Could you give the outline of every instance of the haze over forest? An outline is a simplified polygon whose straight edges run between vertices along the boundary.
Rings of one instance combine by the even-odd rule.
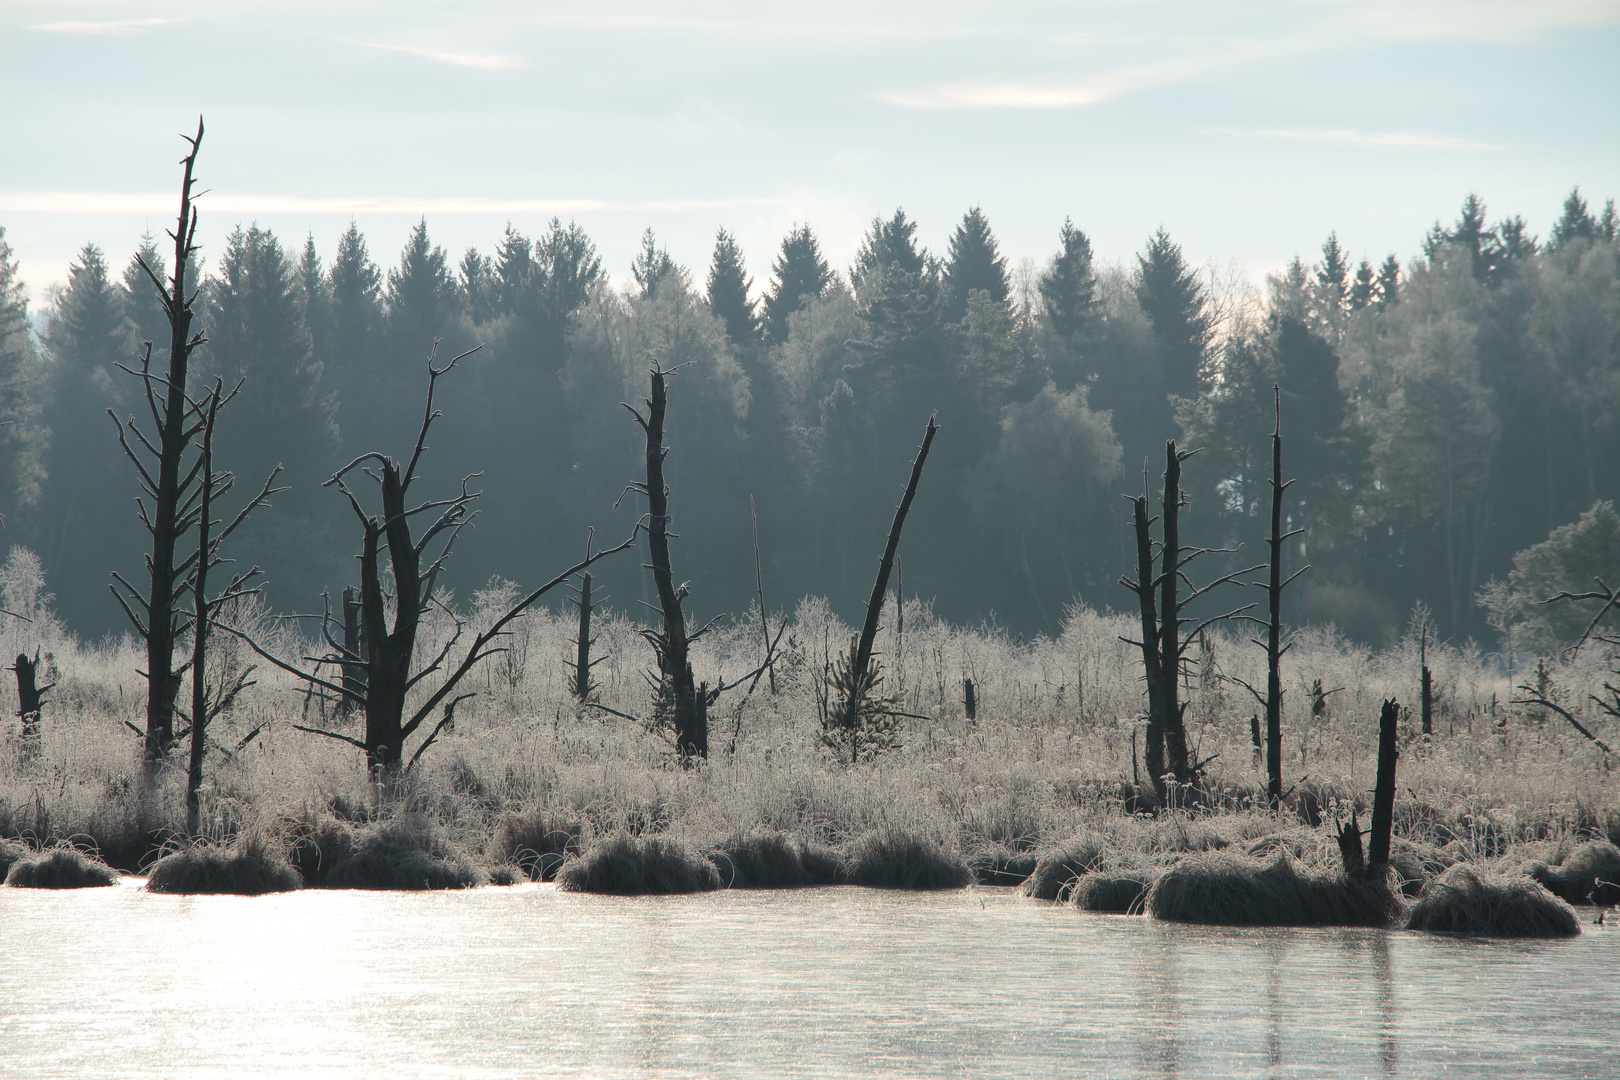
[[[1055,631],[1069,601],[1125,608],[1130,539],[1121,494],[1158,481],[1166,438],[1205,449],[1186,466],[1188,541],[1243,548],[1230,567],[1262,562],[1272,383],[1280,384],[1302,580],[1287,615],[1381,642],[1424,602],[1448,637],[1497,640],[1479,591],[1513,571],[1515,555],[1587,515],[1559,572],[1620,561],[1620,527],[1602,505],[1620,489],[1620,250],[1615,239],[1616,139],[1577,105],[1613,89],[1614,13],[1602,5],[1429,5],[1247,9],[1217,26],[1174,4],[1178,37],[1123,9],[1020,9],[996,21],[953,7],[929,19],[901,6],[801,23],[707,8],[675,17],[630,7],[584,21],[475,4],[457,24],[339,4],[324,22],[170,6],[137,20],[115,4],[18,6],[2,17],[6,125],[43,152],[9,158],[0,174],[0,543],[36,549],[68,625],[91,637],[124,628],[107,576],[139,572],[145,537],[134,511],[135,479],[104,412],[138,412],[135,381],[117,369],[168,332],[132,255],[165,261],[177,132],[205,111],[200,379],[249,380],[219,433],[219,460],[253,487],[279,462],[292,488],[232,540],[238,561],[263,565],[276,607],[308,612],[351,581],[358,538],[348,505],[319,482],[363,450],[405,454],[419,420],[428,351],[484,347],[444,381],[422,485],[448,495],[472,471],[486,494],[446,579],[463,599],[496,576],[532,584],[575,559],[592,525],[600,542],[627,535],[637,510],[612,504],[639,469],[639,431],[618,403],[644,396],[648,355],[682,368],[672,385],[668,444],[676,565],[695,617],[746,610],[754,592],[751,505],[757,510],[767,603],[825,594],[848,619],[857,614],[910,458],[931,411],[942,424],[902,548],[904,587],[956,622],[990,619],[1024,634]],[[184,92],[128,77],[160,48],[191,53],[199,66]],[[630,557],[600,572],[612,605],[634,607],[648,586]],[[1496,600],[1497,616],[1551,583],[1545,557]],[[68,70],[89,71],[82,91],[60,84]],[[130,86],[127,115],[101,107]],[[60,115],[16,103],[60,100]]]

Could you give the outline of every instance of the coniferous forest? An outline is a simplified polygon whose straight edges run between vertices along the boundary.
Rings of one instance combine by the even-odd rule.
[[[500,578],[526,583],[579,560],[590,530],[617,540],[641,511],[614,503],[639,471],[643,434],[619,403],[640,401],[652,359],[672,370],[667,426],[670,519],[693,619],[746,611],[755,598],[753,537],[757,522],[766,603],[776,608],[816,594],[856,623],[904,470],[930,413],[941,428],[906,534],[897,585],[955,623],[990,622],[1024,635],[1057,633],[1070,602],[1128,610],[1133,599],[1117,582],[1135,560],[1124,499],[1160,482],[1165,439],[1202,450],[1185,465],[1182,532],[1200,546],[1238,548],[1232,567],[1265,561],[1274,385],[1279,385],[1293,486],[1287,510],[1292,564],[1312,567],[1285,600],[1288,623],[1330,623],[1370,645],[1391,641],[1420,601],[1443,637],[1497,645],[1520,622],[1550,643],[1580,633],[1536,602],[1613,568],[1620,540],[1620,258],[1615,205],[1590,203],[1576,189],[1542,233],[1520,216],[1495,217],[1472,195],[1402,256],[1355,262],[1337,234],[1262,283],[1190,262],[1164,228],[1123,264],[1096,259],[1081,221],[1062,221],[1047,259],[1015,267],[978,208],[965,212],[942,252],[924,250],[905,211],[873,220],[857,252],[826,252],[808,223],[783,236],[767,281],[752,281],[737,241],[721,229],[710,254],[685,265],[649,230],[629,267],[610,267],[582,228],[555,219],[531,237],[516,227],[458,256],[435,244],[425,219],[404,238],[365,235],[352,224],[332,251],[244,223],[194,268],[201,344],[190,366],[197,387],[247,380],[213,453],[251,487],[279,464],[281,491],[231,539],[236,560],[264,568],[268,601],[280,612],[314,612],[356,579],[350,507],[323,480],[367,450],[407,455],[418,429],[433,342],[441,361],[480,344],[437,388],[438,419],[420,470],[424,490],[482,489],[477,515],[441,580],[464,597]],[[0,497],[5,543],[37,551],[66,624],[90,638],[126,629],[108,575],[136,578],[149,545],[112,418],[142,413],[141,342],[163,354],[170,328],[136,254],[162,278],[167,268],[159,237],[126,254],[85,246],[50,296],[27,297],[0,232]],[[602,563],[596,593],[621,610],[655,597],[640,558]]]

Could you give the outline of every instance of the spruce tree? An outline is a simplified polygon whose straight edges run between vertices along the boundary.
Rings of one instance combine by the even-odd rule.
[[[1206,308],[1206,294],[1194,270],[1185,263],[1179,247],[1161,227],[1151,238],[1143,254],[1139,255],[1135,289],[1137,300],[1152,325],[1162,361],[1165,387],[1168,394],[1191,398],[1198,394],[1200,374],[1214,332]]]
[[[465,300],[467,318],[476,326],[486,325],[497,315],[498,287],[491,259],[480,254],[476,247],[469,247],[462,258],[459,268],[459,284],[461,293]]]
[[[169,328],[161,304],[144,272],[140,268],[139,260],[143,259],[161,280],[167,273],[166,261],[157,247],[154,236],[149,232],[142,235],[137,254],[131,257],[122,274],[122,294],[126,317],[133,328],[136,345],[149,340],[158,348],[169,336]],[[188,277],[195,281],[201,278],[188,271]]]
[[[767,343],[778,344],[787,341],[789,316],[802,307],[805,297],[820,297],[832,280],[832,273],[820,251],[818,242],[808,223],[794,227],[784,238],[780,251],[772,267],[774,285],[764,298],[764,330]]]
[[[1349,289],[1349,265],[1348,260],[1333,231],[1322,246],[1322,262],[1318,265],[1315,276],[1315,288],[1318,307],[1326,321],[1336,324],[1345,310]]]
[[[728,339],[736,348],[752,344],[758,337],[758,318],[748,294],[752,281],[747,277],[742,252],[734,237],[722,227],[717,233],[712,262],[706,285],[710,310],[725,324]]]
[[[509,221],[506,225],[501,244],[494,258],[493,270],[495,307],[498,313],[509,315],[519,313],[535,292],[533,246],[527,237],[514,229]]]
[[[1381,309],[1395,306],[1399,302],[1400,264],[1395,255],[1391,253],[1381,265],[1378,276],[1377,289],[1377,303]]]
[[[1046,315],[1056,333],[1072,346],[1081,346],[1095,334],[1100,312],[1091,246],[1085,234],[1067,218],[1060,229],[1060,251],[1040,280],[1039,287]]]
[[[239,225],[228,237],[218,276],[210,283],[205,321],[210,337],[200,357],[203,370],[222,378],[227,389],[243,378],[254,408],[243,411],[214,435],[216,460],[230,463],[234,472],[245,477],[263,477],[281,463],[293,491],[278,500],[273,518],[292,508],[307,514],[319,511],[325,502],[318,490],[337,463],[335,403],[320,395],[322,370],[305,317],[308,265],[295,265],[272,232],[254,225],[244,231]]]
[[[640,289],[642,299],[656,298],[660,286],[672,276],[682,272],[666,249],[659,246],[653,230],[649,226],[644,232],[640,251],[632,263],[632,275]]]
[[[434,340],[455,336],[461,313],[461,295],[443,248],[431,244],[424,217],[414,229],[402,251],[399,265],[387,274],[386,301],[390,343],[396,364],[409,357],[412,371],[416,362],[426,357]],[[449,343],[453,349],[462,343],[458,340]]]
[[[298,270],[299,295],[303,305],[303,317],[313,343],[314,354],[318,361],[324,358],[331,333],[331,306],[330,286],[316,249],[312,233],[306,235],[306,240],[302,250]]]
[[[39,409],[37,380],[40,374],[29,326],[27,310],[28,296],[3,230],[0,226],[0,525],[4,524],[4,514],[31,507],[38,499],[43,476],[42,455],[44,436],[37,421]]]
[[[1349,307],[1352,312],[1363,310],[1372,304],[1376,296],[1377,276],[1369,261],[1363,259],[1357,268],[1350,291]]]
[[[987,219],[979,207],[973,207],[967,212],[949,240],[943,280],[945,297],[944,318],[947,323],[958,323],[966,316],[970,291],[981,290],[986,292],[991,302],[1005,305],[1009,292],[1007,261],[1000,253]]]
[[[1573,240],[1593,238],[1597,233],[1597,223],[1589,212],[1587,204],[1577,186],[1572,188],[1563,205],[1562,214],[1551,230],[1548,248],[1556,250]]]

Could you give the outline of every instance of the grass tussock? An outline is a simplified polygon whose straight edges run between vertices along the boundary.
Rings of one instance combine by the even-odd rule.
[[[1161,873],[1146,894],[1145,907],[1150,916],[1165,921],[1228,926],[1390,926],[1405,908],[1386,876],[1352,876],[1303,868],[1284,855],[1268,861],[1226,853],[1208,853],[1190,856]]]
[[[491,868],[488,873],[489,878],[488,885],[508,887],[526,883],[530,880],[528,874],[519,867],[511,864],[502,864]]]
[[[303,887],[303,879],[286,858],[284,852],[256,831],[239,836],[237,844],[229,847],[208,842],[198,842],[167,854],[153,865],[148,874],[147,890],[154,893],[195,894],[261,895],[297,890]]]
[[[10,886],[51,889],[70,889],[116,885],[118,873],[98,858],[71,847],[56,847],[41,853],[28,855],[12,863],[6,874],[5,884]]]
[[[581,855],[567,860],[556,873],[555,882],[563,890],[614,895],[663,895],[692,893],[715,890],[722,886],[721,876],[713,863],[682,843],[666,837],[615,833],[590,844]]]
[[[1075,880],[1101,866],[1115,846],[1106,837],[1094,832],[1087,832],[1078,835],[1040,854],[1030,874],[1020,887],[1021,894],[1044,900],[1062,900]]]
[[[1579,920],[1570,905],[1527,876],[1493,872],[1460,864],[1446,871],[1410,910],[1404,928],[1431,932],[1500,937],[1546,938],[1577,936],[1580,932]]]
[[[845,871],[843,862],[834,851],[814,845],[808,845],[795,836],[778,830],[756,829],[747,833],[734,834],[715,846],[708,856],[719,870],[724,886],[731,888],[758,889],[832,885],[843,881]]]
[[[856,838],[846,849],[847,881],[851,884],[868,887],[907,890],[940,890],[966,887],[975,881],[974,872],[961,856],[948,851],[933,839],[892,828],[879,828]]]
[[[431,820],[422,815],[402,814],[397,817],[353,830],[351,853],[335,862],[324,876],[323,884],[330,888],[419,891],[469,888],[488,884],[488,874],[446,838]]]
[[[1073,882],[1067,892],[1067,902],[1082,910],[1099,913],[1136,915],[1144,913],[1147,893],[1156,877],[1152,872],[1144,870],[1095,871],[1082,875]]]
[[[978,884],[1003,887],[1018,886],[1025,882],[1033,872],[1039,860],[1039,856],[1036,852],[1013,850],[1001,844],[979,850],[968,861]]]
[[[31,849],[20,841],[0,837],[0,881],[2,881],[12,865],[21,860],[30,857],[33,853]]]
[[[333,868],[351,856],[355,849],[354,827],[347,822],[325,813],[318,814],[307,810],[298,815],[285,817],[278,824],[278,830],[288,844],[288,860],[307,885],[315,887],[326,885],[328,876]]]
[[[578,854],[582,826],[576,821],[563,820],[545,811],[502,814],[487,850],[490,860],[497,864],[510,864],[520,867],[531,881],[552,881],[566,858]]]
[[[1569,853],[1558,866],[1550,868],[1541,863],[1532,863],[1528,869],[1530,876],[1554,895],[1571,904],[1592,904],[1605,907],[1620,904],[1620,848],[1605,839],[1582,844]]]

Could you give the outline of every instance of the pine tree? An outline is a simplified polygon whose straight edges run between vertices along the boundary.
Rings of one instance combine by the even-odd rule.
[[[987,219],[979,207],[973,207],[967,212],[949,240],[943,280],[945,296],[944,320],[949,323],[958,323],[966,316],[969,293],[978,290],[986,292],[991,303],[1005,304],[1009,293],[1007,261],[1000,253]]]
[[[643,299],[655,298],[661,285],[673,275],[684,273],[673,260],[666,249],[658,246],[653,230],[649,226],[643,233],[641,250],[632,264],[632,274],[639,287]]]
[[[1586,201],[1581,197],[1579,187],[1575,186],[1564,201],[1562,214],[1550,233],[1549,248],[1556,250],[1574,240],[1592,238],[1597,235],[1597,223],[1589,212]]]
[[[1605,201],[1604,209],[1597,225],[1597,234],[1607,241],[1614,242],[1620,233],[1620,215],[1617,211],[1615,199],[1611,197]]]
[[[742,252],[734,237],[722,227],[717,233],[714,253],[706,287],[709,307],[725,324],[727,336],[734,346],[741,347],[754,342],[758,335],[758,319],[748,293],[752,281],[747,277]]]
[[[1152,325],[1163,364],[1165,386],[1168,393],[1188,398],[1197,397],[1201,371],[1214,333],[1206,309],[1206,295],[1193,270],[1185,264],[1180,248],[1161,227],[1150,240],[1145,252],[1139,256],[1135,290],[1138,302]]]
[[[851,277],[859,313],[867,325],[872,359],[858,380],[857,393],[884,395],[892,386],[900,386],[902,400],[926,383],[931,393],[937,392],[940,362],[946,353],[943,331],[940,272],[937,262],[915,242],[916,224],[899,208],[890,219],[874,219],[856,255]]]
[[[773,265],[774,286],[764,297],[764,327],[766,340],[774,345],[787,341],[789,316],[802,307],[805,297],[820,297],[832,280],[832,273],[820,251],[818,242],[808,223],[794,227],[783,240],[780,252]]]
[[[370,433],[376,430],[380,418],[371,397],[380,374],[383,352],[378,338],[384,322],[380,296],[382,272],[370,259],[366,241],[353,221],[340,237],[328,275],[326,293],[331,298],[327,338],[317,344],[327,384],[332,387],[337,397],[338,417],[345,452],[356,454],[371,447]]]
[[[1060,251],[1040,280],[1039,288],[1046,315],[1057,334],[1071,345],[1082,345],[1094,335],[1100,313],[1091,245],[1085,234],[1067,218],[1060,230]]]

